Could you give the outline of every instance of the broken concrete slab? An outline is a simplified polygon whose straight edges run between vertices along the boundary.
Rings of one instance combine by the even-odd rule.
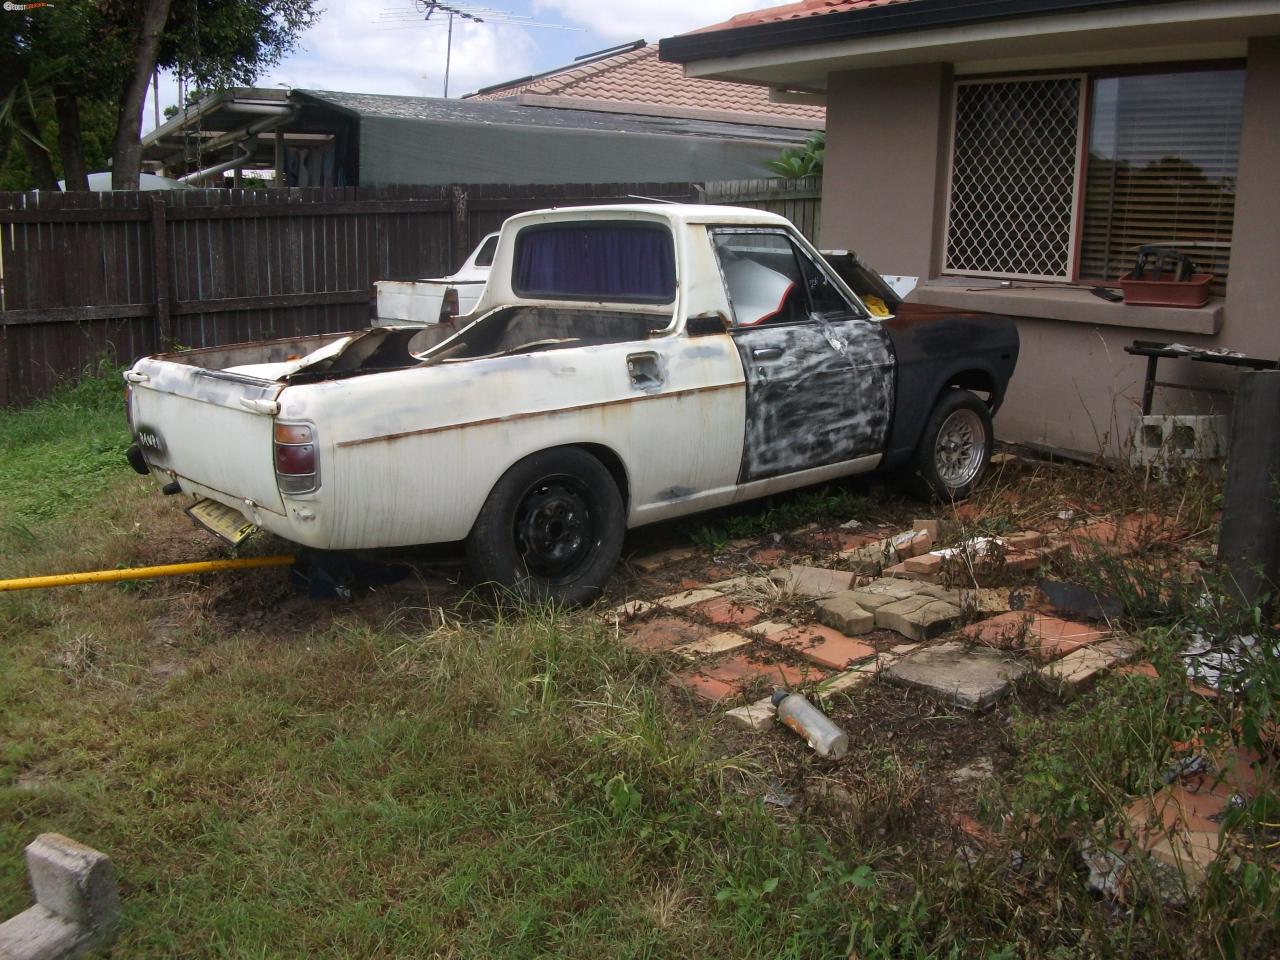
[[[817,604],[816,615],[818,622],[852,637],[867,632],[875,628],[875,615],[858,604],[852,591],[845,591],[823,599]]]
[[[784,570],[771,572],[771,578],[782,584],[784,589],[795,595],[813,597],[824,597],[851,589],[855,575],[851,572],[798,565],[794,565]]]
[[[776,716],[776,709],[770,696],[755,702],[732,709],[726,712],[726,717],[734,724],[756,733],[761,733],[770,729],[774,724]]]
[[[988,709],[1009,692],[1013,683],[1020,679],[1030,671],[1030,665],[999,652],[984,648],[971,648],[957,642],[949,642],[919,650],[891,665],[882,673],[892,682],[918,689],[969,710],[980,711]]]
[[[1114,640],[1078,649],[1062,658],[1043,667],[1038,672],[1040,677],[1058,692],[1059,696],[1068,699],[1088,688],[1102,675],[1117,665],[1132,658],[1137,648],[1125,641]]]
[[[628,600],[609,611],[609,615],[620,620],[632,619],[652,610],[656,606],[652,602],[641,600]]]
[[[862,665],[835,675],[825,680],[816,687],[815,696],[819,699],[824,701],[835,695],[851,691],[873,681],[878,671],[876,665],[872,663]]]
[[[879,608],[875,613],[877,627],[894,631],[916,642],[931,639],[949,630],[960,618],[959,608],[945,601],[934,599],[926,595],[908,598]]]

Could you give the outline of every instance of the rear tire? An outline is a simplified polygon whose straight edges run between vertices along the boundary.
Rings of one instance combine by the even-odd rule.
[[[509,590],[525,600],[550,600],[575,606],[595,600],[618,561],[625,532],[625,511],[616,483],[606,468],[593,456],[577,448],[561,448],[531,455],[510,468],[493,488],[466,541],[466,551],[472,571],[481,580]]]
[[[909,468],[907,482],[913,493],[921,498],[947,502],[965,499],[970,495],[985,471],[991,456],[993,441],[993,430],[990,412],[985,402],[969,391],[953,387],[941,396],[925,427]]]

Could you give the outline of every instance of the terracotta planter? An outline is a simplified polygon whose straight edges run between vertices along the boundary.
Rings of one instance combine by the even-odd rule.
[[[1196,308],[1203,306],[1209,301],[1213,274],[1207,273],[1195,273],[1189,281],[1161,280],[1134,280],[1129,273],[1119,279],[1126,304]]]

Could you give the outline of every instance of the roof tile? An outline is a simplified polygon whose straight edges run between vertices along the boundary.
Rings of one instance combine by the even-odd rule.
[[[856,10],[907,2],[912,0],[801,0],[789,4],[752,11],[737,15],[726,21],[700,28],[691,32],[698,33],[730,29],[836,13],[850,12]]]
[[[504,100],[524,93],[628,103],[642,103],[692,109],[731,111],[811,121],[821,125],[826,109],[821,106],[773,103],[766,88],[738,83],[686,77],[680,64],[659,61],[657,43],[600,60],[471,96],[472,100]]]

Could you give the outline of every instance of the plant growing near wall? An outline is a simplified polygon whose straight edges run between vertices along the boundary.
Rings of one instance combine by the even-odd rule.
[[[823,171],[825,148],[825,132],[819,131],[811,136],[802,147],[784,149],[778,158],[767,162],[766,166],[775,173],[786,178],[797,179],[809,176],[821,175]]]

